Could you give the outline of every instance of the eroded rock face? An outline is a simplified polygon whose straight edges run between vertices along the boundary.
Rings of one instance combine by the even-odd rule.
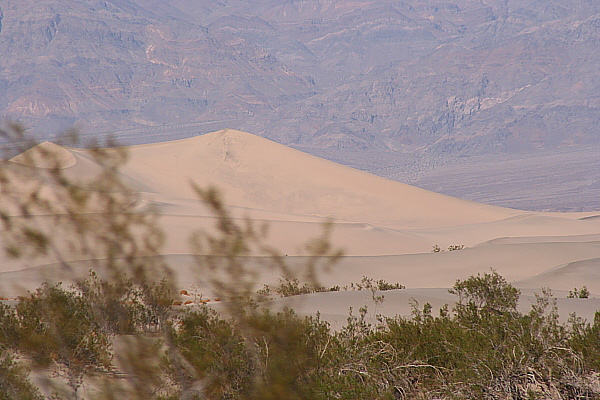
[[[600,142],[597,127],[600,120],[600,101],[597,68],[600,62],[600,3],[582,0],[513,2],[501,0],[408,1],[370,0],[351,2],[318,0],[294,1],[269,0],[253,4],[239,0],[229,2],[178,0],[59,1],[5,0],[0,11],[0,114],[24,122],[44,138],[76,122],[90,135],[113,130],[126,143],[160,140],[228,127],[243,129],[286,143],[317,147],[376,148],[433,154],[479,154],[534,150]]]

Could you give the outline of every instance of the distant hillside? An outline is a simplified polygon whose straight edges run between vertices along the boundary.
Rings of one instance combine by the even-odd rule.
[[[325,0],[287,1],[145,0],[3,0],[0,7],[0,117],[19,119],[44,138],[75,123],[87,134],[115,131],[125,143],[146,142],[228,127],[246,130],[288,144],[323,148],[332,147],[389,149],[431,155],[515,152],[600,142],[600,84],[597,71],[600,60],[600,2],[580,0],[487,0],[419,1],[367,0],[352,2]]]

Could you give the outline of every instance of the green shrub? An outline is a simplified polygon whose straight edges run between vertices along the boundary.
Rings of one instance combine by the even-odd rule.
[[[27,378],[27,374],[25,369],[17,364],[9,353],[5,351],[0,351],[0,400],[12,400],[16,399],[23,400],[42,400],[43,398],[35,387],[30,382]]]
[[[0,303],[0,350],[7,348],[17,348],[18,346],[19,335],[17,323],[17,317],[14,308],[11,307],[5,304]]]
[[[571,321],[571,334],[568,343],[568,348],[572,348],[576,353],[580,355],[585,370],[592,370],[600,373],[600,311],[597,311],[593,322],[591,323],[572,316]]]
[[[353,290],[360,290],[383,291],[399,289],[404,289],[404,286],[397,282],[392,284],[382,279],[376,280],[367,276],[363,276],[360,282],[351,283],[350,288]]]
[[[252,399],[303,399],[313,388],[312,381],[321,364],[322,352],[326,350],[327,342],[330,338],[329,327],[317,318],[297,316],[294,312],[288,309],[278,313],[250,308],[246,311],[242,325],[225,320],[212,310],[203,306],[199,311],[187,313],[183,316],[173,334],[175,344],[185,358],[194,368],[194,373],[189,375],[188,380],[198,379],[203,382],[204,394],[210,398],[219,399],[241,398]]]
[[[92,312],[91,305],[85,301],[83,297],[74,291],[62,288],[60,284],[52,286],[45,284],[34,293],[27,297],[20,297],[16,308],[16,312],[18,317],[19,349],[38,361],[49,362],[53,361],[77,368],[85,369],[89,367],[108,367],[110,363],[109,343],[108,338],[100,328]]]
[[[201,307],[198,311],[186,312],[176,324],[173,333],[174,343],[188,363],[193,367],[193,371],[187,371],[182,392],[194,392],[192,382],[201,379],[203,383],[204,393],[211,398],[218,399],[226,399],[235,398],[246,392],[251,379],[251,373],[253,369],[253,361],[246,347],[244,339],[231,322],[223,319],[213,310],[207,307]]]
[[[89,278],[79,283],[76,290],[81,293],[83,301],[89,305],[96,321],[101,325],[102,331],[111,334],[124,334],[158,332],[170,315],[172,300],[172,293],[169,286],[164,280],[156,284],[149,285],[144,282],[136,285],[133,281],[125,276],[115,283],[101,279],[91,270]]]
[[[573,291],[569,291],[569,296],[568,294],[567,298],[580,298],[582,299],[589,298],[590,293],[585,285],[580,289],[574,288],[574,290]]]
[[[481,311],[485,313],[493,312],[500,313],[515,313],[520,294],[520,291],[507,283],[505,279],[493,270],[492,272],[481,275],[473,276],[463,281],[457,280],[454,286],[449,292],[458,296],[459,298],[456,308],[456,312],[461,316],[467,313],[478,313]]]
[[[301,285],[299,279],[283,277],[279,279],[279,284],[272,289],[274,292],[282,297],[286,297],[304,294],[314,293],[327,291],[327,289],[323,287],[316,287],[308,283]]]
[[[76,290],[66,290],[59,284],[52,286],[45,284],[28,297],[20,297],[16,309],[18,334],[19,338],[17,350],[32,359],[38,366],[49,366],[54,363],[60,367],[72,390],[77,393],[82,383],[84,374],[92,370],[108,370],[111,365],[110,341],[106,332],[102,330],[92,311],[92,306]]]

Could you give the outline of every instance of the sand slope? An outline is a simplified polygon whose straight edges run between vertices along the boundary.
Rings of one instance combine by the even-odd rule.
[[[11,162],[18,164],[40,168],[51,168],[57,166],[60,168],[68,168],[74,166],[77,161],[76,157],[66,149],[60,146],[50,142],[42,142],[36,146],[10,159]]]
[[[549,286],[566,291],[586,284],[594,296],[600,296],[600,213],[536,213],[502,208],[460,200],[384,179],[309,155],[248,133],[230,130],[223,130],[194,138],[128,148],[130,158],[121,175],[138,193],[132,210],[156,209],[163,215],[161,221],[168,238],[163,252],[178,274],[179,285],[202,286],[202,278],[194,274],[194,260],[189,256],[188,237],[194,230],[212,230],[216,221],[207,209],[197,201],[190,182],[203,186],[214,185],[221,189],[233,215],[239,218],[247,216],[270,226],[270,243],[288,256],[289,263],[300,267],[306,260],[302,244],[321,232],[322,224],[330,218],[334,219],[333,243],[346,249],[347,255],[331,273],[322,276],[323,284],[344,286],[365,276],[401,283],[411,288],[450,288],[455,281],[493,268],[527,291]],[[0,265],[0,283],[5,293],[16,294],[15,283],[21,283],[20,290],[32,290],[40,281],[42,276],[63,280],[84,275],[90,265],[83,260],[72,265],[76,272],[59,274],[56,258],[46,257],[32,261],[2,259]],[[51,144],[43,144],[58,152],[66,175],[76,179],[85,179],[98,173],[98,167],[86,150],[61,148]],[[443,248],[462,244],[469,248],[460,251],[431,253],[434,244]],[[346,311],[345,295],[333,293],[321,301],[329,302],[336,298]],[[53,216],[37,216],[39,225],[51,229]],[[265,272],[260,283],[275,283],[278,277]],[[16,156],[15,163],[28,157]]]
[[[235,130],[224,130],[201,136],[172,142],[130,147],[131,160],[124,172],[127,176],[136,180],[145,190],[189,198],[195,196],[189,185],[192,181],[202,186],[215,185],[221,189],[227,202],[233,205],[292,214],[326,216],[342,221],[363,222],[387,226],[415,227],[422,228],[459,225],[491,221],[516,215],[514,211],[491,206],[473,203],[430,192],[339,165],[298,151],[257,136]]]

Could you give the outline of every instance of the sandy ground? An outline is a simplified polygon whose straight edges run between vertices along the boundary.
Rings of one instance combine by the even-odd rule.
[[[547,286],[554,288],[563,314],[575,311],[589,318],[600,304],[600,213],[539,213],[509,209],[461,200],[385,179],[318,158],[250,134],[231,130],[221,131],[178,141],[128,147],[129,161],[121,171],[122,177],[138,193],[132,209],[143,210],[152,208],[162,213],[161,224],[168,239],[161,253],[175,272],[180,288],[213,297],[188,244],[190,234],[199,230],[212,231],[217,221],[207,208],[198,201],[191,182],[203,187],[214,185],[220,189],[232,214],[241,221],[247,217],[269,226],[268,243],[278,249],[292,268],[300,270],[307,261],[304,243],[320,234],[326,221],[333,221],[332,243],[345,250],[346,255],[330,272],[319,274],[324,286],[349,285],[365,276],[403,284],[408,289],[385,293],[386,299],[379,310],[386,315],[410,313],[409,298],[415,298],[421,303],[430,302],[435,308],[454,300],[446,291],[459,279],[494,269],[524,291],[522,306],[532,299],[533,292]],[[42,280],[69,282],[85,276],[96,263],[73,256],[64,248],[62,258],[74,260],[68,270],[57,265],[58,257],[50,256],[29,260],[0,259],[0,297],[14,297],[38,286]],[[322,316],[336,323],[345,321],[349,307],[357,308],[372,301],[370,292],[341,291],[304,296],[295,307],[306,313],[321,311]],[[44,148],[58,153],[60,168],[72,179],[87,179],[100,171],[88,151],[43,144]],[[594,299],[566,299],[569,290],[586,285]],[[40,215],[33,218],[42,229],[52,230],[55,215]],[[277,283],[278,273],[270,270],[260,273],[258,285]],[[465,245],[464,250],[430,253],[435,244],[444,249],[452,245]],[[1,198],[0,205],[17,217],[18,211]],[[30,162],[28,157],[21,155],[12,160],[20,165]]]

